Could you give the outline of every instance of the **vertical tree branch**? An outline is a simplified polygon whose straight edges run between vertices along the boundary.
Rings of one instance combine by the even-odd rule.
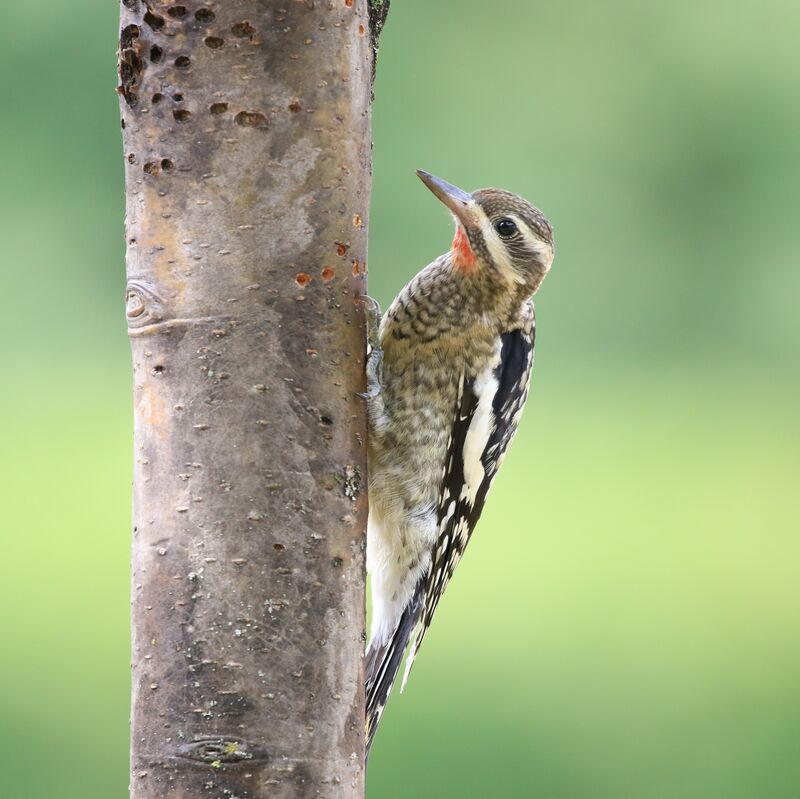
[[[222,797],[359,797],[363,795],[363,691],[365,472],[363,385],[363,309],[357,298],[366,291],[366,230],[371,173],[370,102],[372,55],[368,0],[232,0],[179,4],[122,0],[120,83],[127,194],[127,311],[134,367],[135,447],[132,614],[133,638],[132,795],[136,799]]]

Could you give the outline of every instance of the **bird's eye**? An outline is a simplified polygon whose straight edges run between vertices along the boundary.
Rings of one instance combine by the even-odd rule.
[[[517,226],[514,221],[508,218],[502,218],[495,223],[495,229],[500,236],[504,238],[509,238],[517,233]]]

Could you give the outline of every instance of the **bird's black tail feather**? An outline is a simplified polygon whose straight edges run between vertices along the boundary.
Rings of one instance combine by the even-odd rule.
[[[368,754],[377,726],[400,667],[405,649],[420,617],[425,594],[425,581],[423,577],[417,584],[413,597],[406,607],[390,640],[382,646],[372,643],[366,655],[366,704],[367,754]]]

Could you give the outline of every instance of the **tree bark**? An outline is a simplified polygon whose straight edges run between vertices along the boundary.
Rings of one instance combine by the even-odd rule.
[[[370,108],[374,34],[382,21],[380,14],[371,28],[368,0],[229,0],[185,5],[121,0],[120,85],[127,193],[127,313],[134,368],[135,458],[133,501],[132,635],[133,663],[131,794],[135,799],[361,797],[364,779],[364,538],[367,511],[364,389],[364,311],[358,297],[366,291],[366,236],[371,170]]]

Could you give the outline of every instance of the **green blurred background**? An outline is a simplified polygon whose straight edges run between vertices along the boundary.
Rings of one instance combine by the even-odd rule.
[[[375,109],[375,178],[370,257],[370,291],[385,304],[414,272],[449,245],[448,217],[412,174],[420,166],[469,189],[492,184],[518,191],[540,205],[555,223],[558,255],[538,298],[539,332],[533,394],[517,440],[404,695],[391,701],[372,754],[368,795],[378,798],[532,796],[550,799],[796,799],[800,794],[800,545],[798,541],[798,385],[800,202],[800,8],[796,3],[710,0],[673,3],[395,0],[383,39]],[[121,799],[127,795],[129,485],[131,425],[129,355],[123,320],[122,156],[115,85],[116,3],[96,0],[5,0],[0,31],[2,312],[0,642],[0,793],[3,797]]]

